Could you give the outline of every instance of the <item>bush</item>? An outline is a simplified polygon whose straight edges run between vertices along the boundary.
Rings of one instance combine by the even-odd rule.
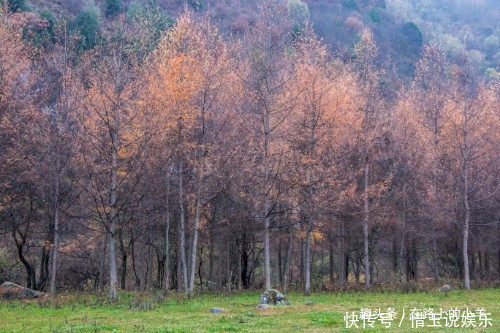
[[[9,9],[11,12],[30,11],[31,7],[26,0],[8,0],[8,5]]]
[[[44,48],[54,43],[55,35],[54,29],[56,23],[55,19],[53,15],[50,11],[46,10],[42,10],[39,14],[39,23],[34,25],[23,32],[24,37],[32,42],[36,47],[40,48]]]
[[[100,10],[92,0],[81,13],[77,15],[73,24],[73,28],[75,29],[80,36],[79,47],[84,50],[92,48],[96,45],[99,37],[101,24],[100,19]]]
[[[446,51],[449,56],[453,58],[465,52],[465,48],[461,41],[456,37],[450,34],[443,34],[439,40],[441,44]]]
[[[468,56],[472,64],[477,68],[484,68],[486,64],[484,54],[478,50],[473,49],[468,51]]]
[[[485,70],[485,74],[487,78],[491,80],[495,80],[500,79],[500,73],[496,71],[496,69],[490,67]]]
[[[123,0],[106,0],[105,7],[105,13],[107,17],[112,17],[118,14],[122,11],[123,5]]]
[[[300,0],[289,0],[288,3],[288,8],[291,18],[299,25],[303,26],[308,19],[309,17],[309,9],[306,3]]]
[[[144,14],[144,9],[143,4],[137,1],[135,1],[131,3],[127,10],[126,14],[125,14],[127,21],[132,22],[135,18]]]
[[[379,11],[375,8],[371,8],[369,11],[369,16],[372,22],[377,23],[379,23],[381,20],[381,16]]]
[[[423,41],[422,35],[420,30],[416,24],[412,22],[407,22],[409,23],[404,24],[402,28],[402,32],[404,40],[405,46],[406,47],[410,49],[412,53],[418,53],[422,45]]]
[[[500,39],[495,35],[491,35],[487,37],[486,37],[483,42],[484,49],[490,54],[492,55],[498,48],[500,44]]]
[[[358,4],[356,0],[344,0],[343,2],[343,6],[348,9],[355,10],[359,10],[359,8]]]
[[[202,0],[188,0],[188,2],[195,11],[200,11],[202,9],[203,5]]]

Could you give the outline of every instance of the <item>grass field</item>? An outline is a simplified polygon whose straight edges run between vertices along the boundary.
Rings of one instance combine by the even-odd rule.
[[[389,306],[397,310],[398,316],[392,323],[392,328],[388,330],[380,323],[375,323],[375,329],[365,329],[371,332],[391,331],[396,332],[421,331],[432,332],[442,331],[451,332],[500,332],[500,289],[483,289],[466,292],[459,290],[450,292],[447,296],[441,293],[411,293],[407,294],[392,292],[379,293],[375,292],[363,293],[328,293],[314,294],[308,297],[295,292],[288,295],[293,305],[276,307],[262,310],[255,308],[259,301],[259,292],[247,292],[232,295],[210,294],[202,294],[189,301],[174,294],[164,299],[158,295],[143,295],[128,293],[121,294],[118,303],[108,304],[104,297],[86,294],[79,295],[73,294],[63,295],[52,301],[48,300],[25,302],[0,302],[0,332],[328,332],[337,331],[346,332],[356,330],[346,328],[344,317],[346,311],[359,312],[361,308],[380,309],[385,312]],[[411,329],[410,310],[416,307],[448,310],[454,308],[474,310],[481,307],[491,314],[493,326],[487,329],[481,328],[437,328]],[[228,312],[215,314],[209,313],[212,307],[224,308]],[[401,327],[398,327],[403,307],[407,313]],[[313,301],[314,305],[305,305],[309,301]]]

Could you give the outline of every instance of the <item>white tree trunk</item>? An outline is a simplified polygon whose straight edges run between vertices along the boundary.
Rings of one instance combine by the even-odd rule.
[[[463,164],[464,197],[464,202],[465,214],[464,218],[463,241],[463,254],[464,276],[464,285],[467,290],[471,289],[470,282],[469,266],[468,249],[469,228],[470,218],[470,210],[468,194],[469,190],[468,181],[468,157],[466,153],[467,151],[467,138],[465,135],[465,148],[464,150],[465,154]]]
[[[365,283],[365,287],[367,290],[370,286],[370,269],[369,246],[369,194],[368,190],[369,170],[369,165],[368,160],[365,161],[364,182],[364,222],[363,226],[364,248],[364,261]]]
[[[399,266],[401,282],[402,284],[406,284],[406,276],[404,264],[405,244],[406,224],[407,220],[406,207],[406,185],[405,183],[403,190],[403,197],[402,228],[402,232],[400,245],[399,262]]]
[[[118,282],[117,273],[116,261],[115,238],[114,240],[115,233],[116,215],[117,187],[117,176],[118,166],[117,162],[118,144],[118,119],[117,110],[115,110],[115,124],[112,135],[112,143],[113,147],[112,152],[112,168],[111,173],[110,196],[110,223],[108,232],[109,242],[109,293],[108,295],[109,299],[114,300],[117,298],[117,280]]]
[[[200,191],[198,190],[196,201],[195,218],[193,232],[192,247],[190,263],[190,273],[188,293],[190,297],[193,295],[195,276],[196,267],[197,249],[198,238],[199,228],[200,212],[201,202],[200,195]]]
[[[183,167],[182,160],[179,164],[179,191],[180,225],[180,241],[181,259],[184,288],[185,294],[187,295],[189,291],[187,269],[185,247],[185,213],[184,209],[183,188]]]
[[[169,237],[170,223],[169,200],[169,183],[167,180],[167,191],[166,208],[167,206],[166,215],[165,238],[165,253],[164,276],[164,284],[163,286],[165,294],[166,292],[167,294],[170,286],[170,280],[169,282],[170,274],[170,264]]]
[[[309,216],[306,234],[304,254],[304,275],[305,273],[304,291],[305,295],[310,295],[311,291],[311,285],[310,279],[311,271],[310,266],[311,257],[310,259],[311,239],[311,228],[312,220]]]
[[[287,252],[285,258],[283,269],[283,283],[282,290],[285,294],[288,290],[288,284],[290,272],[290,263],[292,250],[293,240],[293,230],[294,229],[290,228],[289,232],[287,248]]]
[[[270,209],[271,207],[269,195],[270,187],[269,189],[270,177],[269,147],[270,141],[270,132],[269,115],[266,109],[263,118],[264,116],[264,132],[265,136],[264,159],[264,209],[263,213],[264,215],[264,236],[265,258],[265,288],[269,290],[272,286],[271,279],[270,254]]]

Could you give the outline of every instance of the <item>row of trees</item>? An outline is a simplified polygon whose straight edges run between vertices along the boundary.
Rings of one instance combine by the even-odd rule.
[[[366,288],[386,281],[403,283],[432,275],[436,281],[460,278],[469,290],[471,276],[479,281],[497,278],[500,271],[498,161],[499,82],[483,83],[476,77],[464,57],[461,65],[451,65],[438,45],[425,46],[411,87],[402,86],[396,97],[388,93],[382,69],[376,63],[377,48],[368,29],[362,32],[349,62],[334,58],[306,23],[299,32],[286,7],[278,1],[266,1],[260,8],[260,19],[241,39],[224,38],[209,19],[196,20],[187,12],[158,40],[143,19],[132,24],[122,23],[97,46],[82,55],[62,30],[55,46],[40,53],[23,44],[21,29],[4,12],[0,28],[0,164],[0,243],[12,265],[4,269],[3,275],[15,279],[26,276],[26,286],[55,293],[58,288],[108,288],[110,299],[116,299],[118,289],[174,288],[189,295],[200,289],[269,288],[279,283],[282,289],[303,288],[307,295],[315,288],[364,282]]]

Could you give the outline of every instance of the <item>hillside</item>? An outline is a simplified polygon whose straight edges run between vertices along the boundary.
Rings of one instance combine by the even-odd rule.
[[[466,53],[478,72],[486,77],[493,78],[498,76],[500,61],[500,29],[498,25],[500,17],[500,10],[497,0],[442,0],[434,1],[422,0],[418,1],[402,0],[308,0],[304,3],[300,0],[289,0],[288,4],[293,16],[299,21],[304,21],[307,17],[312,22],[317,33],[330,47],[344,58],[351,57],[352,48],[361,30],[366,27],[372,30],[379,49],[379,63],[406,81],[413,76],[415,62],[419,59],[421,46],[431,41],[436,41],[442,45],[452,59]],[[201,15],[208,13],[224,32],[232,34],[239,34],[256,22],[258,1],[225,0],[100,0],[95,2],[100,9],[100,15],[105,27],[116,20],[119,13],[129,17],[134,13],[149,7],[156,8],[164,15],[175,18],[187,8]],[[18,10],[40,12],[48,10],[59,20],[63,19],[71,21],[84,10],[87,2],[78,0],[10,0]]]

